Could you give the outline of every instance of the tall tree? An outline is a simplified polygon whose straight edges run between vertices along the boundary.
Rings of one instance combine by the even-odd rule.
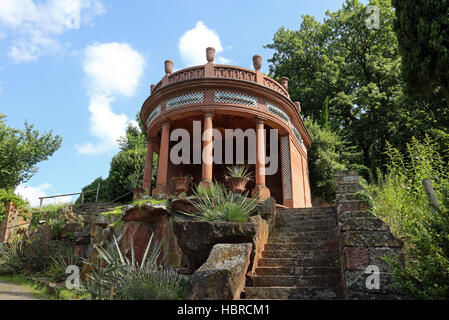
[[[434,98],[411,99],[403,93],[404,84],[401,76],[401,63],[396,34],[393,28],[395,13],[390,0],[374,0],[369,3],[379,8],[379,28],[370,28],[366,22],[371,13],[367,13],[367,7],[358,0],[346,0],[341,9],[334,12],[327,11],[323,23],[310,16],[304,16],[299,30],[288,30],[282,27],[276,32],[272,43],[265,46],[274,50],[273,58],[269,59],[271,75],[277,78],[284,76],[289,77],[289,92],[292,99],[301,101],[304,116],[320,119],[326,98],[329,97],[329,120],[331,128],[344,138],[347,147],[354,147],[363,154],[362,165],[371,169],[371,173],[375,174],[377,168],[383,168],[387,160],[384,153],[387,141],[398,148],[403,148],[413,135],[423,135],[429,128],[439,124],[444,125],[448,118],[448,112],[435,107]]]
[[[394,26],[398,38],[400,53],[403,59],[402,68],[403,74],[410,93],[419,93],[436,92],[442,94],[448,107],[449,105],[449,0],[443,0],[434,1],[424,0],[393,0],[392,3],[396,10],[396,18]]]
[[[12,189],[21,183],[30,179],[37,171],[36,165],[42,161],[47,160],[54,152],[60,148],[62,139],[59,135],[53,136],[52,132],[45,132],[41,134],[38,130],[34,129],[34,126],[25,121],[25,130],[15,129],[7,126],[5,122],[6,116],[0,113],[0,188]]]

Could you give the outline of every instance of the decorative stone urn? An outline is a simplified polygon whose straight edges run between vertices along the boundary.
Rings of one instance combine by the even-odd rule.
[[[279,82],[285,90],[288,90],[288,86],[289,78],[287,77],[282,77]]]
[[[245,188],[247,183],[250,179],[249,178],[239,177],[230,177],[227,179],[229,179],[231,186],[234,192],[241,194],[245,191]]]
[[[262,65],[262,57],[259,55],[254,55],[253,58],[253,65],[255,70],[257,71],[261,69]]]
[[[176,194],[178,195],[184,192],[186,192],[188,191],[193,180],[194,179],[190,176],[182,176],[178,177],[172,177],[172,183],[173,183]]]
[[[165,73],[168,75],[172,73],[173,72],[173,68],[174,64],[171,60],[165,60],[164,64],[165,66]]]
[[[211,63],[214,61],[215,55],[215,49],[213,47],[209,47],[206,50],[206,54],[207,60],[210,64]]]

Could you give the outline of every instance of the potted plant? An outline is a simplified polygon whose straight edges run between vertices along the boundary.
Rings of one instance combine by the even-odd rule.
[[[174,186],[175,192],[178,196],[179,195],[183,193],[187,193],[191,184],[193,180],[193,177],[189,175],[184,176],[172,177],[172,182]]]
[[[133,201],[142,200],[145,191],[142,187],[143,180],[138,173],[134,173],[127,177],[127,183],[133,194]]]
[[[235,165],[237,166],[233,166],[227,167],[228,174],[225,178],[230,181],[231,186],[234,192],[241,194],[245,191],[245,187],[248,181],[252,180],[252,174],[249,170],[248,166],[244,165]]]

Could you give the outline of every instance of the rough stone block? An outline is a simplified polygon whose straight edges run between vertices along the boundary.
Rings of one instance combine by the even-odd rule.
[[[403,242],[395,237],[388,231],[347,231],[342,233],[342,238],[343,246],[348,247],[395,247],[402,248]]]
[[[369,264],[369,253],[367,248],[361,247],[347,247],[343,249],[345,265],[345,268],[349,270],[365,270],[366,268]]]
[[[348,219],[340,223],[340,227],[341,231],[389,231],[389,226],[379,219],[374,217],[365,217],[359,218]]]
[[[188,299],[238,299],[245,286],[245,280],[246,274],[250,261],[250,256],[252,248],[252,243],[243,243],[241,244],[218,244],[213,247],[207,260],[198,270],[194,272],[190,280],[187,293]]]

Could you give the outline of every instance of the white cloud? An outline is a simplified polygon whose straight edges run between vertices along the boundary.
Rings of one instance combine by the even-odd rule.
[[[186,66],[199,65],[207,63],[206,56],[206,47],[215,47],[216,59],[219,63],[228,63],[231,61],[223,57],[219,57],[219,55],[223,50],[220,39],[216,31],[208,28],[202,21],[198,21],[193,29],[186,31],[181,37],[179,41],[178,46],[182,60]]]
[[[109,95],[119,94],[127,96],[133,95],[140,79],[143,73],[143,68],[145,64],[145,60],[142,54],[132,48],[129,44],[124,43],[110,42],[112,43],[95,44],[88,46],[85,50],[85,58],[83,64],[83,69],[86,74],[90,92],[101,93]]]
[[[28,201],[32,207],[36,207],[40,205],[39,197],[44,197],[48,195],[46,192],[52,187],[49,183],[45,183],[37,187],[28,186],[23,184],[21,184],[15,188],[15,194],[19,195]],[[60,204],[73,202],[73,196],[63,196],[65,197],[60,197],[52,199],[44,199],[43,205],[51,203],[56,203]]]
[[[112,42],[114,43],[95,44],[88,46],[85,50],[85,57],[82,65],[86,76],[89,100],[89,111],[91,112],[90,125],[90,131],[92,135],[98,138],[98,142],[94,143],[89,142],[77,147],[79,154],[99,154],[117,147],[117,139],[125,134],[128,123],[135,121],[128,119],[127,115],[114,113],[112,109],[111,104],[117,95],[131,96],[135,93],[145,65],[145,60],[142,54],[132,48],[129,44]]]
[[[61,46],[56,38],[66,31],[79,29],[82,24],[91,24],[94,17],[104,13],[104,7],[101,0],[50,0],[44,1],[22,0],[0,0],[0,26],[3,30],[0,29],[0,33],[4,36],[10,36],[12,44],[9,46],[8,55],[16,62],[28,62],[36,59],[43,54],[59,50]]]

